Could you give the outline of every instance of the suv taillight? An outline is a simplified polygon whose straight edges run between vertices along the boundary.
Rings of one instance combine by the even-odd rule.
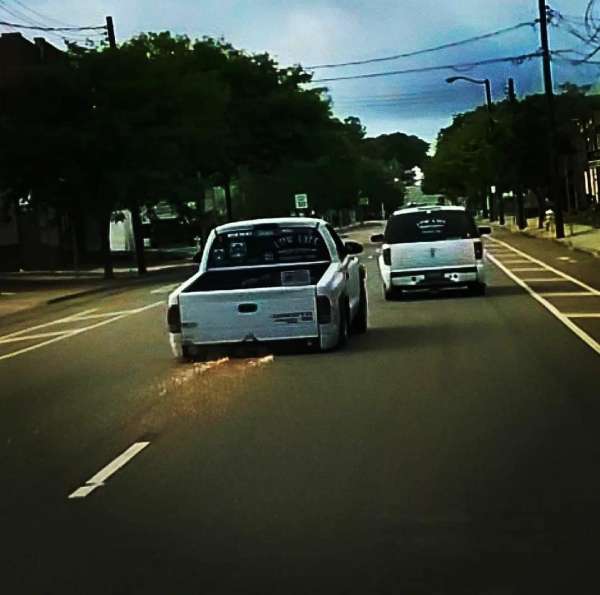
[[[169,332],[174,333],[181,333],[181,321],[179,305],[172,305],[168,308],[167,317],[167,321]]]
[[[332,318],[331,309],[331,304],[329,298],[325,296],[317,296],[317,319],[319,324],[323,324],[330,323]]]
[[[483,246],[482,242],[478,241],[480,242],[474,242],[474,249],[475,259],[478,260],[482,260],[483,258]]]
[[[391,249],[389,248],[385,248],[382,253],[383,255],[383,261],[385,265],[390,266],[391,266]]]

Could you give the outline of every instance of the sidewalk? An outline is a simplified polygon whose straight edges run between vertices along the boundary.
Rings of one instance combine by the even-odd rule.
[[[532,218],[528,219],[528,227],[524,230],[519,230],[515,222],[514,217],[506,217],[506,224],[502,226],[496,222],[489,222],[484,219],[485,223],[489,223],[493,229],[499,229],[526,236],[539,239],[550,240],[568,248],[572,250],[581,251],[600,258],[600,229],[586,225],[567,223],[565,225],[565,239],[555,239],[555,230],[553,226],[548,229],[537,229],[538,218]]]
[[[115,279],[104,279],[102,269],[93,269],[79,272],[71,271],[40,271],[0,272],[0,320],[5,316],[33,308],[69,300],[93,294],[127,288],[139,284],[156,282],[162,275],[176,274],[179,270],[194,267],[191,257],[148,267],[147,275],[139,276],[134,267],[114,267]]]

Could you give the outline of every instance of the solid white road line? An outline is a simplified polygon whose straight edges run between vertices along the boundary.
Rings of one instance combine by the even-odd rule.
[[[177,286],[178,288],[178,284],[170,284],[150,291],[150,294],[162,294],[171,293]]]
[[[590,318],[591,319],[600,318],[600,313],[566,313],[565,316],[569,318],[578,319]]]
[[[120,469],[150,444],[150,442],[136,442],[125,451],[88,480],[85,484],[70,494],[67,499],[84,498],[97,488],[103,486],[106,480]]]
[[[30,332],[31,331],[38,330],[45,327],[57,324],[62,324],[67,323],[75,319],[79,316],[82,316],[94,312],[98,310],[98,308],[93,308],[69,316],[45,323],[44,323],[30,327],[4,335],[0,336],[0,340]]]
[[[159,301],[144,307],[129,311],[127,314],[122,314],[86,327],[72,330],[60,336],[55,337],[37,344],[0,356],[0,361],[2,360],[9,359],[40,348],[45,346],[80,334],[116,321],[137,313],[159,306],[164,305],[164,301]]]
[[[522,268],[516,268],[510,269],[514,272],[535,272],[543,271],[547,270],[541,267],[524,267]]]
[[[518,249],[511,246],[505,242],[495,239],[490,238],[490,240],[499,244],[507,247],[516,254],[540,265],[544,267],[549,271],[554,273],[590,292],[600,296],[600,291],[585,283],[547,264],[540,260],[530,256]]]
[[[518,259],[514,259],[512,260],[503,260],[501,261],[505,264],[512,264],[510,265],[517,264],[532,264],[531,260]]]
[[[541,295],[528,286],[526,282],[514,274],[510,270],[494,257],[490,256],[490,258],[495,265],[502,270],[505,274],[526,291],[537,301],[561,322],[598,354],[600,355],[600,344],[572,321]]]
[[[42,333],[31,335],[21,335],[12,337],[5,339],[0,339],[0,344],[39,339],[57,336],[65,334],[69,334],[73,332],[72,330],[64,330],[62,331],[57,331]]]

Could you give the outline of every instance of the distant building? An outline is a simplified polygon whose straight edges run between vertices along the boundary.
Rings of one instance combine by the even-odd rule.
[[[578,153],[581,166],[583,170],[583,179],[585,198],[589,206],[600,206],[600,113],[595,113],[591,118],[584,122],[578,122],[579,132],[579,149]]]

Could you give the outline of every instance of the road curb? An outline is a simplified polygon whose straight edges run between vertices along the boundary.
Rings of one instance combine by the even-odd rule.
[[[112,289],[119,289],[131,285],[131,283],[123,284],[111,286],[105,286],[93,288],[63,295],[56,297],[50,299],[45,302],[48,305],[50,305],[63,302],[93,294],[111,290]]]
[[[159,277],[164,275],[166,271],[158,271],[155,274],[145,275],[112,284],[108,284],[83,290],[77,291],[52,298],[45,302],[46,306],[67,301],[94,294],[116,290],[121,290],[150,281],[156,281]],[[193,263],[182,265],[179,267],[174,267],[167,270],[170,271],[177,269],[193,267]]]

